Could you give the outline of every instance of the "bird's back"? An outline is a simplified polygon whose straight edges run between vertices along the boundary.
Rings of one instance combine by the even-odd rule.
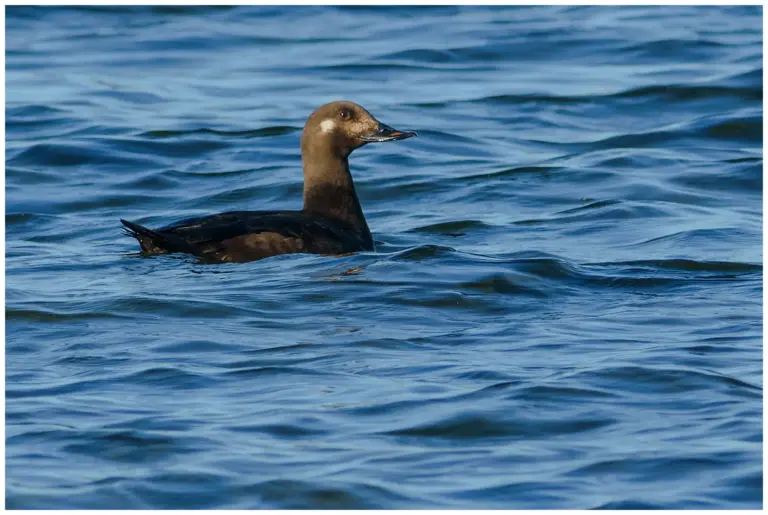
[[[175,252],[184,252],[194,254],[208,261],[229,262],[244,262],[280,254],[293,253],[337,254],[374,249],[369,233],[364,233],[341,221],[304,211],[237,211],[196,218],[187,219],[159,229],[148,229],[132,222],[122,221],[132,236],[137,237],[145,254],[159,254]]]

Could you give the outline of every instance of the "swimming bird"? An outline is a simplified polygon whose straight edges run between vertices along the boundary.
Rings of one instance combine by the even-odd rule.
[[[313,112],[306,121],[301,137],[301,148],[304,180],[303,195],[303,209],[299,211],[235,211],[188,219],[157,229],[152,229],[121,219],[127,234],[138,240],[145,255],[184,253],[195,255],[208,262],[246,262],[280,254],[303,253],[334,255],[373,250],[373,240],[357,196],[347,160],[353,151],[369,143],[407,139],[417,133],[397,130],[380,122],[361,106],[349,101],[335,101],[322,106]]]

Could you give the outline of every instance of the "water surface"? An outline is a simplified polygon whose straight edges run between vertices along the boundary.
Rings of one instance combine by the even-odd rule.
[[[533,8],[119,7],[44,8],[6,8],[6,501],[9,508],[760,508],[762,504],[762,197],[762,12],[760,7],[537,7]],[[188,256],[140,257],[136,242],[121,235],[119,217],[153,226],[230,209],[298,209],[301,199],[299,132],[312,109],[337,98],[359,102],[385,123],[419,132],[418,138],[359,149],[350,161],[377,251],[341,257],[289,255],[246,264],[205,265]]]

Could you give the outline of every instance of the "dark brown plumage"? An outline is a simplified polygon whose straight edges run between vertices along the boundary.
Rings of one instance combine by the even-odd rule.
[[[352,151],[371,142],[391,141],[416,136],[414,132],[401,132],[379,122],[362,107],[351,102],[340,101],[327,104],[316,110],[308,119],[302,133],[301,142],[304,179],[304,205],[302,211],[238,211],[185,220],[159,229],[149,229],[133,222],[121,220],[128,234],[138,240],[144,253],[150,255],[180,252],[192,254],[210,262],[245,262],[280,254],[295,253],[340,254],[373,249],[373,241],[355,190],[349,167],[348,158]]]

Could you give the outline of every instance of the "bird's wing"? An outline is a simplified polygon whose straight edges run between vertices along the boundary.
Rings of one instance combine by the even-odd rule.
[[[350,238],[350,233],[336,222],[294,211],[242,211],[223,213],[199,218],[187,219],[155,231],[160,234],[176,241],[180,239],[196,254],[209,256],[229,254],[246,246],[264,247],[264,253],[270,253],[270,249],[275,249],[276,254],[291,250],[295,251],[315,245],[321,240],[329,253],[341,252]]]

